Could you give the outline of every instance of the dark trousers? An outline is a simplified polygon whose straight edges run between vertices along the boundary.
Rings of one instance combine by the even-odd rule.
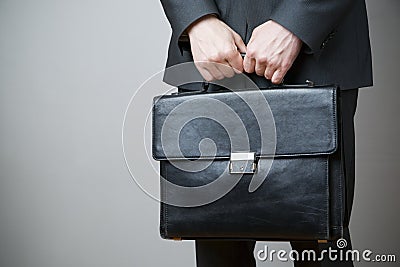
[[[196,257],[197,267],[256,267],[256,261],[253,255],[255,241],[205,240],[196,240]],[[345,225],[348,226],[353,202],[355,179],[355,146],[354,123],[354,117],[357,105],[358,89],[341,91],[342,105],[343,138],[344,148],[344,155],[346,183],[346,212]],[[315,242],[291,241],[292,249],[296,250],[301,253],[301,251],[311,249],[316,251],[317,256],[319,251],[330,248],[337,249],[336,242],[330,242],[323,244],[319,244],[316,240]],[[339,261],[333,262],[325,256],[323,262],[311,261],[302,262],[300,261],[295,262],[293,266],[300,267],[326,267],[330,266],[349,267],[354,266],[351,261]],[[344,231],[344,237],[348,244],[344,249],[344,255],[346,250],[352,250],[350,234],[347,226]]]

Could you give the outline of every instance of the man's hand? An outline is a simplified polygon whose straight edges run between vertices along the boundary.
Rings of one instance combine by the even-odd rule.
[[[208,81],[217,80],[233,76],[237,73],[243,72],[243,60],[240,54],[240,52],[246,53],[246,47],[241,37],[222,21],[212,15],[207,15],[194,23],[186,30],[189,36],[193,58],[196,66],[203,78]]]
[[[271,20],[270,20],[254,29],[250,40],[247,46],[247,53],[244,60],[244,70],[249,73],[256,72],[257,75],[262,76],[276,84],[281,83],[288,70],[289,70],[299,53],[302,45],[302,41],[298,37],[279,24]]]

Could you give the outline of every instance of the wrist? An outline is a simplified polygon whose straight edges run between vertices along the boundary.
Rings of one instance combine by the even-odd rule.
[[[200,18],[194,22],[186,29],[186,33],[187,33],[189,37],[197,32],[197,30],[204,28],[202,27],[207,27],[212,23],[218,20],[219,20],[215,14],[209,14]]]

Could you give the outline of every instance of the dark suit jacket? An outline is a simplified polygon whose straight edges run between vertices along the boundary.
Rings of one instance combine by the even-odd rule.
[[[192,23],[201,17],[208,14],[215,14],[241,36],[246,44],[249,40],[253,29],[259,25],[271,19],[279,23],[300,38],[303,42],[303,48],[291,69],[285,77],[285,83],[303,83],[308,79],[313,81],[317,84],[338,84],[343,89],[359,88],[372,85],[372,68],[367,16],[365,0],[161,0],[164,10],[172,28],[172,35],[168,54],[167,67],[184,62],[192,61],[189,43],[180,40],[186,28]],[[266,79],[253,75],[255,82],[260,86],[266,86]],[[165,82],[169,82],[167,71],[164,77]]]

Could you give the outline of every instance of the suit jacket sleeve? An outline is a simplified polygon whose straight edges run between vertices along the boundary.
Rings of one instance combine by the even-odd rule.
[[[354,2],[354,0],[282,0],[279,5],[272,14],[270,18],[280,24],[300,38],[307,46],[306,51],[310,53],[318,53],[325,45],[328,40],[333,37],[335,28]]]
[[[174,35],[177,41],[187,27],[200,18],[206,15],[212,14],[219,15],[218,9],[214,1],[215,0],[161,0],[162,5],[165,13],[170,23]]]

